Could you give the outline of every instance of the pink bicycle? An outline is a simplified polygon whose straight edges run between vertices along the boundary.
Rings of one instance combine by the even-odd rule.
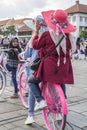
[[[42,111],[42,114],[44,118],[44,120],[48,130],[64,130],[66,125],[66,119],[68,111],[67,104],[63,91],[60,85],[58,84],[52,84],[47,82],[43,83],[43,81],[40,85],[41,91],[42,89],[42,94],[47,103],[47,107]],[[24,68],[24,71],[21,71],[19,81],[19,86],[20,84],[19,89],[20,97],[23,104],[27,109],[28,107],[28,100],[25,96],[25,92],[26,94],[29,90],[28,89],[28,78],[26,74],[26,70]]]
[[[68,112],[66,100],[62,89],[60,85],[58,84],[54,84],[46,82],[45,83],[41,83],[41,86],[42,94],[47,103],[47,106],[42,112],[46,126],[47,126],[48,130],[63,130],[65,129],[66,121],[66,117]]]
[[[58,84],[53,84],[46,82],[45,83],[41,83],[40,87],[42,91],[42,94],[47,103],[47,107],[42,111],[42,114],[44,118],[44,120],[48,130],[64,130],[65,128],[66,123],[66,119],[68,111],[66,100],[62,89],[60,85]],[[28,88],[28,77],[26,76],[26,72],[24,71],[22,71],[20,75],[19,84],[20,84],[19,89],[20,97],[23,104],[27,109],[28,107],[28,99],[26,99],[25,94],[25,93],[29,91]]]
[[[18,79],[18,84],[19,92],[22,103],[24,106],[24,107],[28,108],[28,96],[25,95],[28,93],[29,86],[28,88],[28,77],[26,71],[26,66],[28,65],[28,61],[24,61],[22,60],[20,65],[19,66],[20,69],[17,70],[20,70],[18,77],[19,81]]]

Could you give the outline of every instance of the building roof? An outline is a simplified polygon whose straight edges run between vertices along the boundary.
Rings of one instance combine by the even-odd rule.
[[[18,26],[18,30],[23,31],[21,30],[27,31],[31,31],[31,27],[30,29],[29,27],[25,25],[24,21],[27,20],[31,20],[33,18],[29,18],[15,19],[14,18],[12,19],[4,20],[0,21],[0,27],[7,26],[14,26],[12,25],[17,26]]]
[[[0,27],[6,25],[10,19],[8,19],[6,20],[0,21]]]
[[[28,27],[28,26],[24,24],[23,26],[18,29],[19,32],[24,31],[32,31],[32,29]]]
[[[24,20],[31,20],[33,18],[28,18],[16,19],[13,18],[11,19],[0,21],[0,26],[3,25],[4,26],[5,25],[9,26],[16,25],[20,25],[24,23]]]
[[[24,20],[31,20],[33,18],[24,18],[22,19],[17,19],[14,21],[14,25],[18,25],[19,23],[19,25],[24,23]]]
[[[71,7],[67,9],[66,10],[67,13],[69,14],[78,13],[82,13],[87,14],[87,5],[81,4],[80,5],[79,1],[76,1],[76,4]]]

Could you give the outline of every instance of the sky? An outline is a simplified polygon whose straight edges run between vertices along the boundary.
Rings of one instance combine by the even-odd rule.
[[[18,19],[27,17],[29,18],[33,18],[38,15],[43,11],[51,10],[52,8],[52,10],[61,9],[66,9],[74,5],[76,1],[77,0],[0,0],[0,20],[11,19],[11,18]],[[87,6],[87,0],[79,0],[79,3],[84,4],[86,4]]]

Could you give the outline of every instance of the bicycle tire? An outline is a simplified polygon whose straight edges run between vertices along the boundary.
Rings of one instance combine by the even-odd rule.
[[[48,130],[64,130],[66,125],[67,109],[67,107],[64,95],[60,86],[56,85],[54,87],[51,83],[48,88],[46,85],[45,88],[43,92],[43,95],[47,103],[47,106],[42,112],[46,126],[47,126]],[[59,118],[59,114],[60,114],[62,118],[60,120]],[[59,86],[59,90],[58,88]]]
[[[5,89],[6,83],[6,78],[3,72],[3,71],[0,70],[0,97],[2,95]]]
[[[28,108],[28,99],[26,98],[29,98],[24,95],[27,93],[28,93],[28,77],[25,71],[24,71],[20,74],[19,83],[19,90],[20,98],[22,102],[22,103],[24,106],[24,107]]]

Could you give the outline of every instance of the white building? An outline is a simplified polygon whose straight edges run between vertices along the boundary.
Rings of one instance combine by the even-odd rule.
[[[79,35],[80,31],[85,30],[87,30],[87,5],[81,4],[80,5],[79,1],[76,1],[76,4],[71,7],[67,9],[66,10],[67,14],[68,12],[68,16],[69,22],[75,26],[76,26],[77,29],[75,33],[74,32],[75,37],[79,37]]]

